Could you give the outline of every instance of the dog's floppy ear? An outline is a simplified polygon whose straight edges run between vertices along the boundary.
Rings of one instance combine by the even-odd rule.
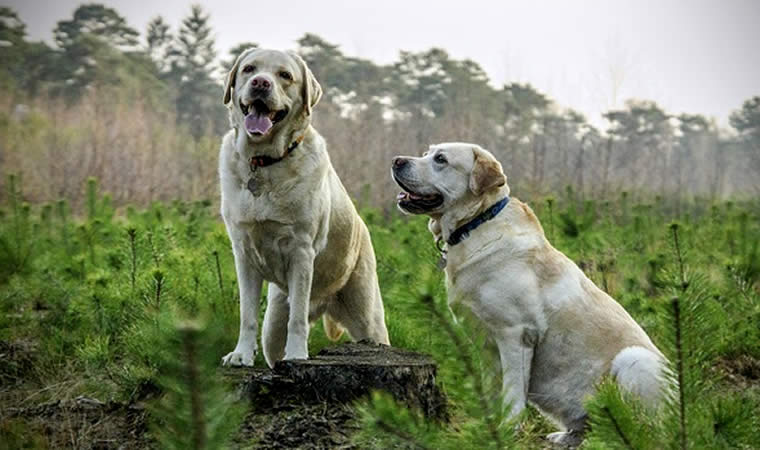
[[[226,77],[224,89],[223,104],[226,105],[229,103],[232,97],[232,91],[234,87],[240,62],[250,53],[256,49],[255,46],[244,51],[238,56],[236,60]]]
[[[296,53],[291,51],[289,53],[297,62],[301,68],[303,81],[302,92],[304,111],[307,116],[311,114],[311,110],[319,101],[322,95],[322,90],[321,86],[301,56]]]
[[[480,195],[489,190],[506,184],[506,177],[503,172],[501,164],[491,155],[478,147],[473,148],[474,158],[474,162],[469,181],[469,189],[476,195]]]

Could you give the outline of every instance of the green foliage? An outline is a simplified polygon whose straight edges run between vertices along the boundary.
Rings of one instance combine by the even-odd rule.
[[[67,48],[83,34],[90,34],[117,48],[129,48],[137,44],[138,32],[126,24],[126,20],[113,9],[94,3],[80,5],[75,11],[72,19],[59,21],[54,32],[56,42],[62,48]]]
[[[740,110],[733,113],[730,118],[732,124],[737,130],[746,135],[751,135],[756,139],[760,137],[760,96],[756,96],[744,102]]]
[[[620,391],[618,385],[611,380],[607,379],[600,383],[597,393],[591,401],[587,402],[586,407],[589,414],[591,431],[589,434],[584,448],[597,449],[595,448],[632,449],[659,448],[659,436],[653,435],[652,432],[659,417],[646,410],[634,397]]]
[[[661,302],[659,315],[663,339],[659,344],[670,360],[672,373],[671,386],[663,405],[657,410],[643,408],[635,398],[621,392],[613,382],[602,383],[598,394],[587,403],[592,428],[587,441],[588,448],[623,448],[648,449],[671,448],[751,448],[757,445],[757,437],[748,431],[757,428],[756,416],[760,403],[750,395],[724,390],[712,369],[722,350],[726,349],[724,339],[731,339],[734,348],[736,337],[726,335],[722,330],[729,323],[738,328],[751,328],[731,318],[732,313],[716,301],[715,290],[705,275],[692,270],[687,263],[691,249],[682,242],[683,236],[687,234],[681,224],[673,222],[668,227],[671,237],[672,262],[665,268],[665,291],[671,300]],[[756,310],[753,319],[758,319]]]
[[[133,53],[137,40],[138,32],[129,26],[124,18],[115,10],[99,4],[84,4],[75,9],[72,19],[59,21],[54,31],[54,35],[59,51],[55,67],[58,77],[53,87],[54,91],[73,101],[85,94],[86,88],[96,85],[111,86],[129,82],[133,79],[138,79],[147,86],[155,82],[155,77],[150,68],[146,68],[140,55]]]
[[[3,62],[4,69],[0,81],[1,85],[7,88],[9,83],[13,83],[11,77],[19,78],[20,74],[14,73],[14,68],[20,69],[23,64],[25,47],[24,38],[26,34],[25,25],[19,18],[16,12],[7,7],[0,7],[0,41],[7,44],[0,46],[0,58]]]
[[[29,268],[29,261],[32,255],[34,242],[30,220],[30,206],[22,201],[21,180],[16,175],[10,174],[7,179],[7,186],[8,210],[9,217],[5,218],[7,228],[5,233],[0,233],[0,284],[13,274],[22,273]]]
[[[169,348],[165,369],[159,378],[159,382],[165,394],[161,400],[155,404],[152,411],[154,417],[153,432],[162,448],[173,449],[208,449],[229,448],[231,437],[235,436],[244,414],[244,407],[222,384],[216,371],[217,361],[213,337],[217,333],[213,333],[203,326],[191,321],[178,323],[162,344]]]
[[[148,23],[146,34],[147,54],[156,65],[156,67],[161,74],[166,74],[169,68],[169,64],[167,59],[171,50],[172,37],[169,26],[161,16],[157,16]]]
[[[169,48],[168,55],[170,66],[167,77],[174,90],[178,124],[188,129],[192,136],[198,139],[215,131],[223,131],[227,123],[225,112],[220,100],[221,94],[214,74],[216,67],[214,66],[216,54],[213,33],[209,24],[209,15],[205,13],[199,5],[192,5],[190,14],[184,19],[176,37]]]
[[[238,323],[237,288],[229,241],[209,202],[155,203],[147,208],[128,207],[116,214],[108,196],[100,192],[95,178],[84,184],[83,216],[74,216],[67,201],[37,206],[25,205],[21,177],[9,177],[0,222],[3,278],[0,282],[0,340],[32,340],[38,350],[34,379],[46,386],[71,385],[69,395],[88,394],[108,399],[144,401],[157,391],[160,405],[187,413],[171,415],[162,406],[151,409],[156,437],[163,426],[190,429],[192,421],[189,380],[176,374],[186,372],[182,333],[176,326],[186,320],[204,323],[196,332],[198,377],[210,377],[221,356],[235,345]],[[545,227],[555,220],[553,244],[579,263],[592,279],[612,293],[643,327],[681,373],[687,442],[693,447],[758,446],[752,430],[760,409],[760,393],[755,386],[743,390],[734,385],[741,372],[728,372],[734,360],[760,360],[760,307],[757,266],[757,237],[760,232],[756,203],[720,203],[711,208],[683,205],[690,220],[668,228],[663,204],[638,204],[627,195],[615,205],[582,201],[576,192],[566,191],[534,206]],[[423,218],[387,217],[372,208],[360,210],[372,234],[391,343],[431,354],[439,364],[438,379],[450,399],[451,424],[430,423],[379,394],[362,407],[362,431],[356,438],[361,447],[491,448],[505,447],[541,448],[543,435],[555,429],[534,410],[527,410],[518,424],[504,422],[505,410],[499,394],[501,379],[497,357],[483,331],[460,309],[455,324],[449,314],[442,273],[435,268],[438,255]],[[604,385],[589,405],[593,427],[586,445],[592,448],[626,447],[612,423],[613,417],[633,448],[660,448],[680,443],[680,403],[677,389],[671,405],[656,416],[641,411],[634,400],[619,395],[614,385]],[[211,381],[203,381],[201,393],[206,437],[216,433],[219,403],[227,401]],[[318,322],[310,336],[311,354],[329,344]],[[177,434],[169,431],[160,438],[167,446],[176,443]],[[578,225],[574,233],[566,233],[564,217]],[[675,344],[677,328],[680,334],[680,358]],[[679,320],[675,321],[674,297],[678,299]],[[88,380],[84,383],[67,384],[68,380]]]

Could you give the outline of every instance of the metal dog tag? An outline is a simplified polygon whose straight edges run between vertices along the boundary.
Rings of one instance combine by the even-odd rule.
[[[253,195],[257,195],[257,188],[256,183],[253,177],[252,177],[248,180],[247,184],[247,188]]]
[[[437,263],[437,267],[439,270],[443,270],[446,268],[447,264],[447,258],[445,253],[443,253]]]

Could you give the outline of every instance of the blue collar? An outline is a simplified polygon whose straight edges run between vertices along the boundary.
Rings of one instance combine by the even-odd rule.
[[[449,246],[453,246],[459,243],[468,237],[470,233],[481,225],[497,216],[509,202],[509,197],[507,196],[491,206],[486,210],[467,223],[457,229],[451,234],[446,242]]]

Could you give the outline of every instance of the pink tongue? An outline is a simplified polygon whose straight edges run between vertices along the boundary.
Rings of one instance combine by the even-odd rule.
[[[271,121],[268,116],[260,114],[256,112],[252,112],[245,117],[245,127],[249,133],[254,133],[265,134],[271,129],[273,125]]]

